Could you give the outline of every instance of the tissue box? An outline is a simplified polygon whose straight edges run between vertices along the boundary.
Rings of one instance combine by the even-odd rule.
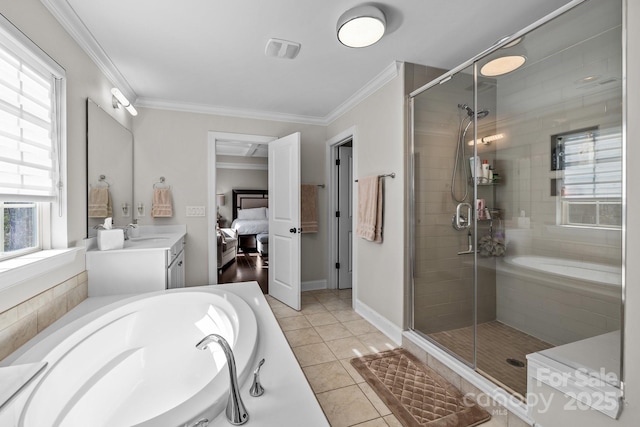
[[[97,237],[98,250],[105,250],[122,249],[124,245],[124,231],[121,229],[112,229],[108,230],[98,230]]]

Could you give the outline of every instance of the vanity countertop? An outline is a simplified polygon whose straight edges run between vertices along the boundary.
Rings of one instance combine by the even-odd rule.
[[[164,250],[169,250],[186,235],[186,225],[172,225],[170,226],[139,226],[129,231],[131,237],[125,241],[123,249],[116,249],[105,251],[100,251],[97,247],[96,238],[91,238],[87,239],[87,254],[89,257],[93,253],[116,253],[143,250],[155,250],[159,249]]]

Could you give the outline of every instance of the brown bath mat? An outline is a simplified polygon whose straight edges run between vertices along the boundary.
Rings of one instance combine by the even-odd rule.
[[[491,415],[472,401],[464,397],[462,393],[443,378],[404,349],[400,348],[352,359],[351,363],[386,404],[404,427],[468,427],[475,426],[490,419]]]

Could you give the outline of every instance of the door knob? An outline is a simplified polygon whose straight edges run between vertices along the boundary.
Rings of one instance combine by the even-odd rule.
[[[288,231],[291,233],[295,233],[297,232],[296,228],[292,228]]]

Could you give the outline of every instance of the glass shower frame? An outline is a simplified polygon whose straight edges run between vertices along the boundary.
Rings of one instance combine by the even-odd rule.
[[[514,34],[501,40],[483,52],[435,80],[411,93],[409,97],[410,127],[411,143],[410,150],[410,192],[409,202],[411,231],[409,240],[411,251],[411,289],[409,309],[410,328],[419,332],[415,327],[415,315],[416,288],[414,283],[416,264],[416,240],[415,235],[416,225],[416,202],[415,197],[416,185],[415,181],[416,177],[415,163],[416,148],[414,139],[416,118],[415,113],[415,98],[422,93],[435,87],[448,82],[466,69],[472,68],[474,88],[473,93],[473,111],[478,111],[482,106],[478,104],[478,97],[477,90],[479,70],[478,65],[480,61],[503,47],[579,5],[589,0],[576,0],[566,5],[549,16]],[[623,110],[621,127],[622,135],[622,212],[621,241],[622,257],[620,341],[620,366],[619,387],[623,388],[624,371],[623,367],[624,331],[624,305],[625,283],[624,267],[625,263],[624,253],[626,234],[626,181],[625,177],[626,159],[625,153],[626,143],[626,117]],[[478,322],[477,318],[478,280],[478,255],[476,251],[473,255],[473,294],[474,302],[472,310],[473,322],[473,353],[472,360],[467,360],[446,347],[432,340],[437,346],[475,370],[477,370],[477,330]],[[473,238],[474,246],[478,239],[478,226],[477,215],[473,215]],[[473,140],[477,141],[478,134],[477,129],[478,119],[474,116],[473,131]],[[477,182],[473,184],[473,203],[478,199],[478,189]],[[624,75],[625,71],[623,66],[622,73],[622,100],[626,95]],[[478,147],[474,144],[473,151],[473,156],[478,156]],[[624,46],[622,46],[623,62],[624,64]],[[623,19],[624,17],[624,1],[623,3]],[[425,336],[424,332],[419,334]]]

